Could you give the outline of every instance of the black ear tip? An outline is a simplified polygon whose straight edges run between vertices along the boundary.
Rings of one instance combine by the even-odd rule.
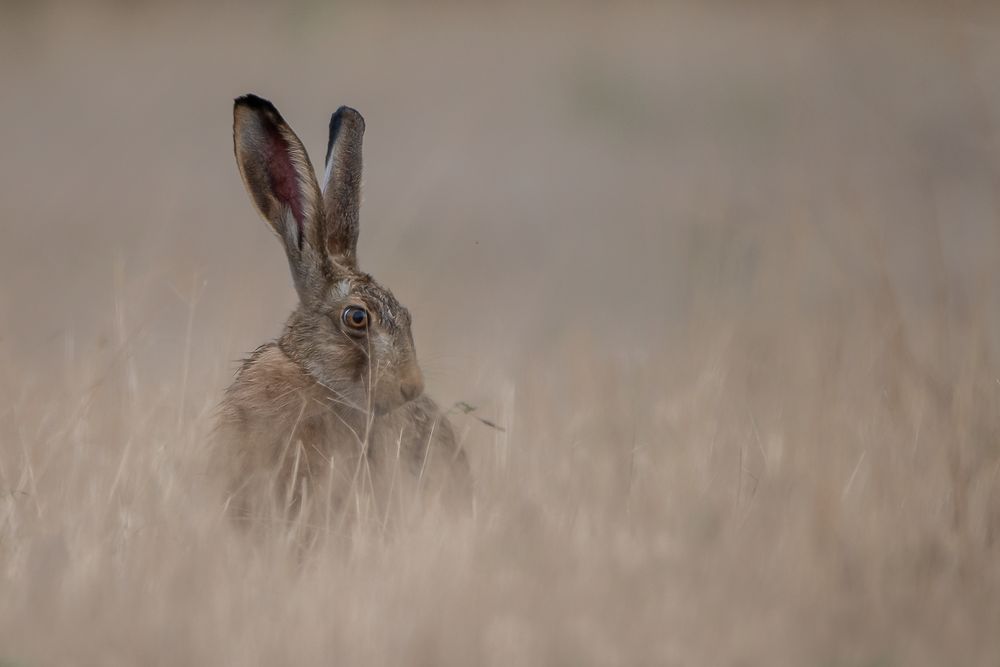
[[[362,137],[365,130],[365,122],[363,117],[359,112],[352,108],[345,106],[341,106],[337,111],[332,114],[329,126],[329,136],[326,154],[325,158],[325,162],[329,162],[332,150],[335,142],[342,130],[346,129],[351,134],[347,136]]]
[[[339,131],[341,127],[345,126],[356,131],[364,132],[365,126],[365,121],[362,115],[356,110],[347,106],[342,106],[331,116],[330,125],[330,132],[332,136]]]
[[[361,114],[355,109],[346,105],[342,105],[334,112],[334,116],[345,116],[359,119],[363,121]]]
[[[273,104],[269,101],[256,95],[251,93],[238,97],[234,101],[234,109],[241,108],[247,108],[252,110],[276,112],[277,111]]]

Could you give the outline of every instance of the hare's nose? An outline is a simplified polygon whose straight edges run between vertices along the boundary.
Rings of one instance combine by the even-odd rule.
[[[400,390],[403,397],[406,401],[414,400],[422,394],[424,387],[423,378],[418,370],[413,375],[403,380],[400,385]]]

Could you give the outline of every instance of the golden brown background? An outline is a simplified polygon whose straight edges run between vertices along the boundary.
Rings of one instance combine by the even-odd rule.
[[[1000,13],[983,5],[807,3],[349,4],[299,1],[288,4],[0,2],[0,665],[227,664],[996,665],[1000,647]],[[467,520],[428,515],[408,526],[357,529],[335,549],[300,560],[286,544],[246,545],[199,492],[204,440],[216,402],[241,356],[276,333],[295,300],[283,254],[243,192],[231,151],[231,101],[251,90],[273,100],[319,162],[330,112],[349,103],[368,119],[360,262],[410,307],[429,390],[446,407],[463,400],[506,431],[454,414],[477,478],[476,513]]]

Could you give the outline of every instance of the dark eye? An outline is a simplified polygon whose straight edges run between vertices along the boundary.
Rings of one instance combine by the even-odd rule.
[[[342,312],[342,320],[345,325],[351,329],[359,331],[363,331],[367,328],[369,321],[369,317],[367,312],[364,308],[356,306],[349,306]]]

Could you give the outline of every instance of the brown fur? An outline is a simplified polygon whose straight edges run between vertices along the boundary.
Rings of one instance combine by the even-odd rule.
[[[234,108],[234,147],[241,174],[254,203],[282,241],[300,300],[279,340],[262,346],[246,359],[224,397],[216,433],[217,461],[226,476],[228,505],[243,518],[306,516],[311,523],[343,518],[349,494],[371,492],[380,516],[404,489],[468,493],[469,467],[447,419],[432,400],[422,394],[423,383],[412,340],[409,313],[388,290],[357,269],[356,256],[364,121],[358,112],[343,107],[333,115],[326,173],[329,181],[319,188],[303,145],[270,103],[253,95],[237,99]],[[369,326],[363,331],[354,330],[341,318],[347,307],[361,307],[368,313]],[[308,516],[300,511],[309,503]]]

